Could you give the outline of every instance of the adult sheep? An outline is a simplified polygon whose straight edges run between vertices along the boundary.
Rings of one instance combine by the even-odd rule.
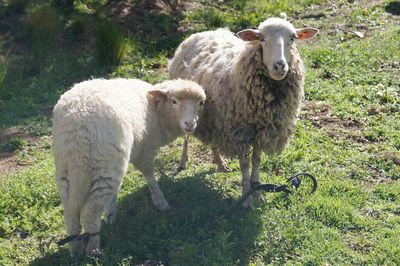
[[[195,82],[178,79],[161,83],[154,86],[143,81],[130,79],[119,79],[109,80],[95,79],[76,84],[72,89],[63,94],[54,109],[53,127],[54,151],[57,185],[64,208],[64,218],[69,236],[78,236],[81,231],[81,218],[85,233],[90,235],[86,247],[86,255],[99,255],[101,216],[105,209],[106,223],[112,223],[116,217],[116,197],[129,163],[132,162],[135,167],[142,172],[148,182],[153,202],[158,209],[164,211],[170,208],[155,179],[153,160],[159,148],[180,136],[194,131],[205,100],[204,90]],[[85,250],[83,241],[74,240],[71,245],[71,255],[77,257]]]
[[[242,194],[246,194],[250,189],[251,185],[259,182],[259,169],[261,152],[263,151],[268,155],[279,154],[287,144],[293,132],[300,104],[304,96],[303,90],[305,73],[303,64],[298,51],[294,43],[295,39],[307,39],[315,35],[319,30],[312,28],[295,29],[291,23],[283,19],[277,18],[270,18],[260,24],[258,29],[246,29],[237,33],[238,38],[231,32],[225,29],[221,29],[193,34],[178,47],[169,65],[169,73],[172,78],[181,78],[192,79],[204,87],[207,97],[202,118],[196,131],[195,135],[203,141],[212,145],[214,160],[221,170],[227,169],[220,155],[220,151],[230,156],[238,156],[242,175]],[[251,206],[252,199],[250,196],[243,204],[244,208]],[[250,175],[250,154],[252,150],[251,159],[252,167]],[[188,157],[183,153],[182,158]]]

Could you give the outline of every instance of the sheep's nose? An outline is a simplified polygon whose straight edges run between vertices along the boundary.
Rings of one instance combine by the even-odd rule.
[[[274,71],[275,70],[283,71],[283,70],[285,66],[285,62],[284,60],[280,60],[276,62],[273,64]]]
[[[185,125],[188,129],[192,129],[195,125],[195,124],[196,123],[192,122],[185,121]]]

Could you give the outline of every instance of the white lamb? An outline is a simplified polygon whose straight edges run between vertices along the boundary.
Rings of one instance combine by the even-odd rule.
[[[214,159],[221,170],[228,170],[220,155],[219,150],[230,156],[237,156],[239,160],[243,182],[243,195],[250,190],[251,184],[259,183],[259,169],[261,152],[271,155],[280,153],[287,144],[294,130],[297,115],[303,96],[304,79],[305,73],[303,64],[298,51],[294,44],[295,39],[307,39],[316,34],[319,30],[311,28],[295,29],[292,24],[283,19],[271,18],[261,23],[257,29],[248,29],[238,32],[237,37],[229,30],[221,29],[193,34],[179,46],[170,62],[169,71],[172,78],[182,78],[194,80],[205,88],[207,99],[201,119],[195,135],[205,142],[212,144]],[[246,207],[251,206],[251,196],[242,204]],[[184,167],[187,155],[183,154],[180,168]],[[249,155],[252,151],[252,169],[249,173],[250,160]],[[187,153],[187,139],[183,151]]]
[[[78,83],[61,97],[54,109],[53,130],[57,185],[64,208],[64,217],[69,237],[81,234],[81,219],[85,233],[92,234],[86,244],[86,255],[98,255],[100,251],[100,236],[96,233],[100,231],[102,212],[106,213],[106,222],[111,223],[116,219],[116,196],[130,162],[142,172],[148,182],[153,202],[158,209],[163,211],[168,210],[170,206],[161,191],[154,176],[153,161],[159,148],[180,136],[194,131],[205,100],[204,90],[195,82],[178,79],[154,85],[138,80],[128,79],[107,80],[97,79]],[[83,241],[74,240],[71,245],[71,255],[78,257],[85,249]]]

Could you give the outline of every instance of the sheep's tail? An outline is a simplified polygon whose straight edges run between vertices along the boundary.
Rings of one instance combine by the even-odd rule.
[[[69,131],[62,131],[54,132],[54,146],[56,169],[56,177],[60,195],[66,211],[79,212],[81,211],[86,200],[91,180],[90,173],[90,142],[88,132],[82,128],[78,130],[74,127],[69,127],[76,129]],[[68,122],[64,120],[64,124],[61,128],[68,128]]]

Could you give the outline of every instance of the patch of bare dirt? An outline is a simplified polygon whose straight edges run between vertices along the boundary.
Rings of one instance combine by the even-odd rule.
[[[6,175],[11,174],[29,165],[19,160],[15,153],[16,152],[12,152],[6,151],[2,146],[11,140],[11,139],[16,138],[25,139],[28,143],[28,145],[34,145],[39,139],[39,137],[27,134],[22,128],[17,127],[13,127],[5,130],[0,134],[0,178]]]
[[[318,128],[322,128],[326,130],[327,134],[331,137],[337,139],[349,139],[363,144],[368,143],[372,142],[363,136],[362,131],[365,125],[360,121],[356,119],[350,118],[345,119],[331,116],[331,108],[328,104],[324,103],[312,102],[307,102],[304,108],[304,112],[300,118],[310,121],[312,125]]]
[[[356,24],[351,23],[348,19],[352,16],[351,12],[357,8],[370,9],[379,6],[383,7],[385,11],[380,17],[380,21],[390,21],[396,23],[390,23],[400,25],[400,18],[395,10],[400,5],[396,2],[392,3],[387,3],[383,0],[362,1],[358,0],[350,0],[346,1],[328,1],[320,5],[314,5],[304,10],[298,12],[293,16],[294,20],[299,20],[305,26],[319,27],[320,35],[332,35],[345,34],[347,37],[343,37],[343,41],[353,38],[363,38],[370,35],[374,31],[386,29],[385,23],[381,24],[366,20],[367,21]],[[311,39],[310,42],[316,42],[316,40]]]

